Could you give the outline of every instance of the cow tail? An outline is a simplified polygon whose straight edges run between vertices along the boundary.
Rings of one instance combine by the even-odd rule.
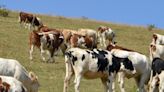
[[[73,68],[72,57],[73,59],[72,55],[72,52],[68,51],[66,51],[65,54],[65,59],[66,69],[67,67],[66,72],[68,73],[70,71],[74,72]]]

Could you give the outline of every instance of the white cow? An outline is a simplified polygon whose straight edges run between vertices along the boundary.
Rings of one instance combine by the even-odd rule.
[[[27,71],[17,60],[9,59],[0,58],[0,75],[9,76],[11,76],[22,82],[25,87],[26,87],[28,92],[38,92],[39,83],[38,80],[37,76],[33,75],[35,74],[31,72],[29,74]]]
[[[1,82],[4,83],[5,82],[9,84],[10,86],[9,91],[7,92],[27,92],[27,90],[21,82],[14,78],[9,76],[0,76]]]
[[[98,29],[98,36],[101,47],[102,46],[106,47],[107,45],[106,44],[106,40],[108,40],[110,42],[114,43],[115,34],[113,30],[112,29],[108,27],[100,26]]]
[[[164,35],[159,34],[155,33],[153,35],[152,43],[156,44],[160,44],[164,45]]]
[[[72,48],[67,51],[66,51],[65,55],[66,73],[65,79],[64,82],[64,87],[63,92],[67,92],[68,84],[74,73],[75,75],[75,81],[74,79],[75,85],[75,92],[79,92],[79,87],[81,78],[83,77],[87,79],[90,79],[101,78],[101,80],[104,86],[105,90],[105,92],[115,92],[114,82],[113,81],[117,72],[122,71],[123,73],[123,71],[129,74],[135,74],[136,72],[133,66],[132,67],[132,62],[127,58],[119,58],[114,56],[113,57],[111,53],[106,50],[95,49],[91,50],[86,50],[78,48]]]
[[[149,47],[150,58],[151,62],[154,58],[158,57],[162,59],[164,59],[164,46],[159,44],[155,44],[151,43]]]
[[[130,62],[131,60],[134,67],[136,69],[136,73],[135,75],[131,75],[121,72],[123,73],[118,73],[118,81],[120,86],[121,92],[125,92],[124,85],[124,77],[131,78],[133,77],[135,79],[138,89],[136,89],[140,92],[145,92],[144,84],[145,85],[147,85],[150,77],[151,68],[148,61],[148,58],[144,55],[140,53],[136,52],[132,50],[127,49],[116,45],[114,44],[110,44],[107,46],[107,50],[111,51],[111,53],[118,57],[127,58],[129,58]]]

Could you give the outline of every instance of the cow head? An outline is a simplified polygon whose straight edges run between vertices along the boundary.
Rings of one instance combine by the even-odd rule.
[[[115,43],[110,42],[106,49],[109,51],[110,51],[116,47]]]
[[[31,86],[30,92],[38,92],[38,89],[40,85],[38,81],[38,77],[32,72],[29,72],[29,76],[31,80],[32,81],[30,86]]]
[[[83,36],[79,36],[81,37],[78,37],[77,45],[80,46],[85,47],[85,37]]]
[[[152,41],[155,45],[156,43],[156,41],[158,37],[157,38],[157,33],[156,35],[154,32]]]

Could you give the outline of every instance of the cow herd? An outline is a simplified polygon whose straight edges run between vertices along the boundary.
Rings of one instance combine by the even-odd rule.
[[[150,59],[145,55],[136,51],[132,50],[119,46],[115,44],[115,32],[111,28],[103,26],[98,27],[96,31],[92,29],[80,29],[76,30],[66,29],[56,29],[50,28],[44,25],[40,18],[36,17],[35,15],[23,12],[20,12],[19,17],[19,23],[26,28],[28,27],[31,31],[29,37],[29,44],[30,48],[29,52],[30,54],[29,56],[30,60],[33,60],[33,50],[35,46],[40,50],[40,54],[42,61],[46,62],[51,63],[55,62],[54,56],[57,56],[59,50],[61,50],[65,58],[65,65],[66,73],[64,81],[63,92],[68,92],[69,83],[74,74],[75,92],[80,92],[80,82],[82,78],[93,79],[100,78],[102,83],[104,87],[104,92],[115,92],[115,84],[116,76],[118,76],[118,81],[121,92],[126,92],[124,86],[124,78],[134,78],[136,83],[138,92],[164,92],[164,45],[163,47],[164,41],[164,36],[159,34],[154,33],[152,37],[152,42],[149,47],[150,55]],[[38,92],[39,85],[38,78],[33,72],[28,72],[17,60],[0,58],[0,92]],[[44,54],[44,53],[48,54],[48,59]],[[99,43],[102,48],[98,48]]]

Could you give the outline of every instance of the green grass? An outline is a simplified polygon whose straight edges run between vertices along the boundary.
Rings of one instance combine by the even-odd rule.
[[[29,51],[28,38],[30,31],[26,30],[28,29],[21,28],[18,22],[18,13],[15,13],[11,12],[9,16],[10,17],[0,17],[0,57],[17,59],[28,71],[33,71],[39,77],[39,81],[41,85],[40,89],[39,87],[39,92],[62,92],[63,88],[63,82],[65,75],[65,69],[64,58],[61,54],[55,58],[57,63],[53,63],[49,64],[41,62],[40,54],[38,49],[36,48],[35,47],[34,54],[34,58],[33,62],[30,62],[29,57]],[[164,31],[160,30],[156,30],[152,32],[148,31],[147,28],[136,26],[132,26],[115,24],[103,22],[100,22],[92,20],[87,20],[68,18],[63,17],[59,16],[55,16],[37,15],[38,16],[42,19],[43,23],[52,28],[66,28],[70,29],[87,28],[95,29],[95,30],[101,25],[108,26],[112,28],[115,31],[116,35],[116,40],[118,44],[119,45],[135,50],[144,54],[147,56],[149,55],[148,48],[150,41],[151,43],[152,33],[154,32],[162,34],[164,34]],[[104,90],[102,85],[100,79],[90,80],[82,79],[80,88],[81,92],[101,92]],[[130,80],[126,80],[126,84],[125,87],[127,91],[128,92],[133,92],[136,90],[136,86],[134,81],[135,80],[131,79]],[[73,79],[72,81],[69,88],[69,92],[74,92],[74,90]],[[117,84],[117,92],[119,91],[118,86]]]

